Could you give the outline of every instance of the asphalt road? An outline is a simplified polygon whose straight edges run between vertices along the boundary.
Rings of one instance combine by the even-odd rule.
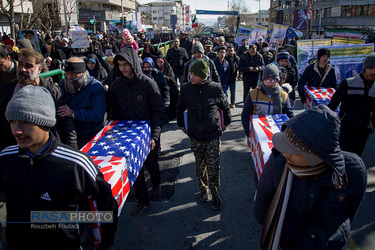
[[[137,204],[131,192],[121,214],[114,246],[110,249],[208,249],[259,249],[259,244],[261,228],[253,216],[254,203],[253,198],[255,189],[253,171],[253,165],[250,154],[250,150],[247,146],[241,123],[242,100],[242,82],[238,82],[237,87],[236,108],[231,109],[232,123],[222,137],[221,164],[221,194],[222,208],[220,212],[212,211],[210,202],[206,203],[200,202],[198,183],[195,172],[194,157],[190,149],[190,140],[178,127],[175,120],[164,127],[161,140],[162,148],[160,159],[160,164],[162,180],[161,197],[155,197],[151,194],[151,206],[144,210],[141,215],[133,217],[129,215],[130,209]],[[375,160],[373,156],[375,152],[375,139],[373,135],[368,142],[363,158],[368,170],[368,190],[352,227],[352,238],[347,249],[375,249]],[[302,105],[298,100],[295,106],[295,114],[302,111]],[[148,182],[150,188],[152,183]]]

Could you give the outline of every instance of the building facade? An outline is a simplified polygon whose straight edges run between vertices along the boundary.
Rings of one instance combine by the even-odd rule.
[[[94,30],[94,25],[97,31],[107,31],[111,29],[116,23],[121,23],[122,11],[121,4],[122,2],[124,13],[124,18],[127,20],[135,20],[135,15],[134,14],[136,7],[136,2],[133,0],[88,0],[84,1],[69,0],[65,0],[68,25],[79,25],[83,26],[86,30]],[[65,17],[63,5],[63,0],[59,0],[61,5],[60,10],[60,14],[63,26],[65,27]],[[93,24],[89,21],[92,19],[96,20],[94,24]]]
[[[375,28],[375,0],[360,0],[356,1],[344,0],[315,0],[312,9],[312,14],[311,19],[306,21],[305,29],[300,30],[308,36],[315,37],[327,30],[335,29],[344,30],[373,31]],[[270,21],[273,23],[280,23],[287,26],[296,27],[296,19],[307,18],[308,0],[294,0],[290,1],[270,0]],[[304,17],[302,17],[302,12],[306,13]],[[297,14],[299,10],[301,14]]]
[[[186,10],[185,9],[186,6],[180,1],[172,1],[168,0],[166,1],[156,2],[152,2],[138,6],[138,10],[141,14],[143,13],[150,16],[152,24],[155,29],[164,29],[171,28],[171,15],[177,15],[177,20],[176,29],[182,30],[184,25],[186,24],[185,21],[186,18],[185,15]]]

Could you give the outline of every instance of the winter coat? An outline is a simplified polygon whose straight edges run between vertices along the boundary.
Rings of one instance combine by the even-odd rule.
[[[229,105],[220,83],[214,82],[209,77],[207,80],[199,84],[193,84],[190,82],[181,85],[180,96],[177,109],[177,122],[179,127],[185,127],[184,118],[184,111],[187,110],[188,136],[200,141],[207,141],[221,137],[222,132],[220,128],[219,109],[223,110],[224,123],[225,127],[231,123],[231,119]]]
[[[264,63],[263,58],[259,52],[255,52],[257,53],[253,56],[250,56],[249,52],[247,51],[246,53],[241,56],[239,63],[239,70],[244,73],[243,74],[243,81],[247,83],[249,83],[254,87],[255,87],[258,81],[260,73],[262,72],[264,67]],[[250,72],[250,67],[259,68],[259,72]]]
[[[243,46],[243,45],[238,48],[236,53],[238,57],[239,56],[240,57],[247,52],[249,47],[247,45]]]
[[[226,57],[226,59],[229,63],[229,71],[228,84],[231,84],[236,82],[237,81],[238,71],[239,62],[240,58],[236,55],[235,54],[232,58]]]
[[[355,154],[341,150],[338,143],[340,122],[338,116],[328,116],[323,121],[320,113],[316,113],[317,118],[311,115],[305,118],[306,112],[300,114],[298,119],[292,119],[285,122],[282,131],[287,127],[291,128],[296,135],[312,152],[323,160],[327,166],[327,170],[320,174],[302,179],[294,175],[280,240],[280,247],[284,249],[344,249],[350,233],[352,222],[366,190],[367,177],[365,165],[360,157]],[[283,155],[279,155],[275,159],[272,155],[265,166],[257,187],[257,195],[255,203],[254,214],[259,223],[263,224],[269,206],[279,184],[286,161]],[[343,184],[343,179],[347,177],[347,184]],[[317,201],[317,205],[313,211],[310,211]]]
[[[298,92],[301,98],[301,102],[305,102],[305,97],[304,92],[305,94],[304,85],[316,87],[332,88],[337,89],[338,86],[337,81],[335,70],[330,64],[327,64],[324,75],[322,76],[320,75],[318,67],[318,61],[313,64],[308,66],[300,78],[298,84]]]
[[[17,71],[18,61],[14,60],[11,60],[12,62],[11,68],[13,65],[13,69],[9,70],[11,71],[4,72],[0,72],[0,85],[4,84],[12,80],[16,79],[17,75]]]
[[[259,53],[262,55],[264,62],[265,65],[268,65],[270,63],[271,59],[273,56],[273,54],[269,51],[265,52],[261,50]]]
[[[375,124],[375,85],[373,81],[368,81],[363,77],[363,73],[358,74],[360,75],[343,80],[339,85],[336,92],[334,93],[328,106],[330,109],[335,110],[341,102],[340,112],[339,115],[341,119],[341,131],[349,134],[367,136],[373,132]]]
[[[249,137],[249,121],[250,115],[265,115],[273,113],[273,97],[269,97],[264,91],[261,87],[257,87],[251,90],[247,96],[241,115],[242,126],[247,137]],[[281,91],[282,113],[287,115],[290,119],[294,116],[292,108],[289,100],[288,95],[285,91]]]
[[[214,61],[215,66],[220,78],[220,81],[222,85],[223,86],[228,84],[229,75],[230,71],[230,64],[224,57],[223,62],[223,64],[220,60],[218,56]]]
[[[112,195],[111,187],[104,179],[97,165],[93,163],[91,158],[83,153],[60,143],[50,132],[50,142],[45,151],[31,158],[25,151],[16,145],[7,147],[0,154],[0,186],[5,195],[5,199],[7,207],[7,222],[21,222],[19,223],[8,223],[6,229],[6,239],[11,249],[93,249],[94,241],[94,229],[92,223],[37,223],[33,224],[25,223],[31,221],[31,212],[41,211],[38,216],[33,217],[34,221],[42,218],[44,211],[70,211],[74,213],[81,211],[91,211],[89,197],[96,201],[96,205],[99,212],[113,211],[113,223],[101,223],[101,243],[98,249],[106,249],[112,246],[117,226],[118,205]],[[62,214],[53,218],[66,221]],[[52,216],[48,216],[49,221],[53,221]],[[48,225],[48,229],[43,229],[43,225]]]
[[[130,64],[135,76],[131,80],[122,75],[113,82],[110,88],[110,100],[111,116],[112,120],[146,120],[150,121],[151,127],[151,138],[157,141],[160,135],[162,126],[165,118],[165,109],[163,105],[161,96],[156,82],[142,73],[141,67],[139,62],[139,58],[135,50],[128,48],[123,50],[117,54],[114,60],[114,66],[119,72],[118,63],[118,59],[123,58]]]
[[[189,61],[189,56],[187,52],[184,48],[180,47],[177,49],[176,49],[173,47],[169,49],[166,56],[166,59],[171,66],[177,78],[183,75],[184,73],[184,67],[185,63]]]
[[[74,122],[76,129],[78,137],[85,137],[86,135],[90,135],[95,134],[100,131],[103,127],[103,120],[107,105],[105,97],[105,91],[103,85],[97,80],[91,76],[83,88],[81,88],[79,92],[73,95],[67,93],[65,87],[64,80],[60,81],[59,86],[61,90],[63,97],[64,101],[74,112]]]
[[[18,83],[16,79],[5,84],[0,86],[0,150],[1,150],[8,146],[17,144],[17,143],[12,134],[9,123],[5,117],[6,108],[10,100],[12,99],[14,91]],[[77,134],[75,130],[75,126],[72,118],[68,117],[61,117],[56,114],[57,121],[55,125],[51,130],[54,135],[64,143],[75,148],[78,148],[77,143]],[[66,105],[65,104],[60,88],[55,84],[45,79],[40,77],[40,81],[39,85],[46,88],[51,94],[54,100],[56,109],[57,111],[59,107]]]
[[[204,59],[209,62],[209,74],[208,72],[209,77],[213,82],[217,82],[221,83],[220,77],[218,73],[216,68],[215,63],[206,56],[203,56],[202,60],[203,59]],[[190,72],[189,72],[191,65],[197,60],[193,57],[185,64],[184,68],[183,81],[183,83],[186,83],[190,81]]]

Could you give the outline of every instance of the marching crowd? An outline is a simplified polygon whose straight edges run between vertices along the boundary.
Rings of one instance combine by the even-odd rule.
[[[0,50],[0,150],[0,188],[3,194],[0,213],[12,222],[29,221],[30,210],[90,210],[89,199],[94,199],[99,210],[109,210],[117,214],[117,205],[111,194],[111,189],[92,160],[78,150],[86,144],[111,120],[149,120],[151,124],[151,150],[134,184],[135,193],[138,203],[131,211],[131,215],[138,215],[151,204],[144,176],[144,168],[150,173],[154,195],[160,195],[160,173],[158,161],[162,128],[174,119],[191,140],[191,149],[194,154],[201,201],[207,203],[211,194],[211,208],[217,211],[221,209],[220,188],[220,137],[231,122],[231,108],[236,108],[236,82],[243,81],[243,108],[241,116],[245,135],[249,138],[249,116],[259,114],[286,114],[290,119],[283,126],[282,132],[273,135],[274,149],[259,181],[256,176],[255,217],[263,227],[261,249],[267,249],[279,245],[284,249],[345,249],[350,229],[350,224],[364,195],[366,186],[366,169],[360,157],[364,149],[369,135],[373,132],[375,99],[375,54],[369,54],[364,61],[361,73],[338,84],[334,68],[329,64],[330,50],[323,48],[318,51],[316,61],[307,67],[299,78],[295,57],[289,49],[282,47],[272,52],[263,37],[249,45],[245,38],[240,46],[233,36],[191,38],[186,35],[176,36],[165,56],[154,44],[172,39],[168,34],[157,36],[151,41],[147,41],[144,34],[131,34],[126,28],[121,35],[88,36],[89,48],[71,49],[69,37],[40,36],[41,52],[36,51],[26,37],[16,42],[3,35]],[[52,244],[58,249],[92,249],[93,239],[92,228],[80,225],[78,230],[57,229],[49,231],[47,237],[27,224],[6,224],[6,242],[12,248],[45,249]],[[319,105],[294,117],[293,111],[297,90],[302,102],[306,102],[304,90],[305,85],[337,89],[328,106]],[[101,248],[112,246],[117,219],[112,224],[103,226]],[[66,76],[60,81],[54,77],[42,78],[39,73],[61,68]],[[21,231],[23,236],[22,242],[16,237]],[[341,103],[339,116],[334,112]],[[282,226],[282,233],[276,233]]]

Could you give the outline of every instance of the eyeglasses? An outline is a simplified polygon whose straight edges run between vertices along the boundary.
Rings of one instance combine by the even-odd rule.
[[[264,79],[264,82],[268,84],[273,83],[271,84],[275,84],[279,81],[277,79],[269,78],[268,79]]]

